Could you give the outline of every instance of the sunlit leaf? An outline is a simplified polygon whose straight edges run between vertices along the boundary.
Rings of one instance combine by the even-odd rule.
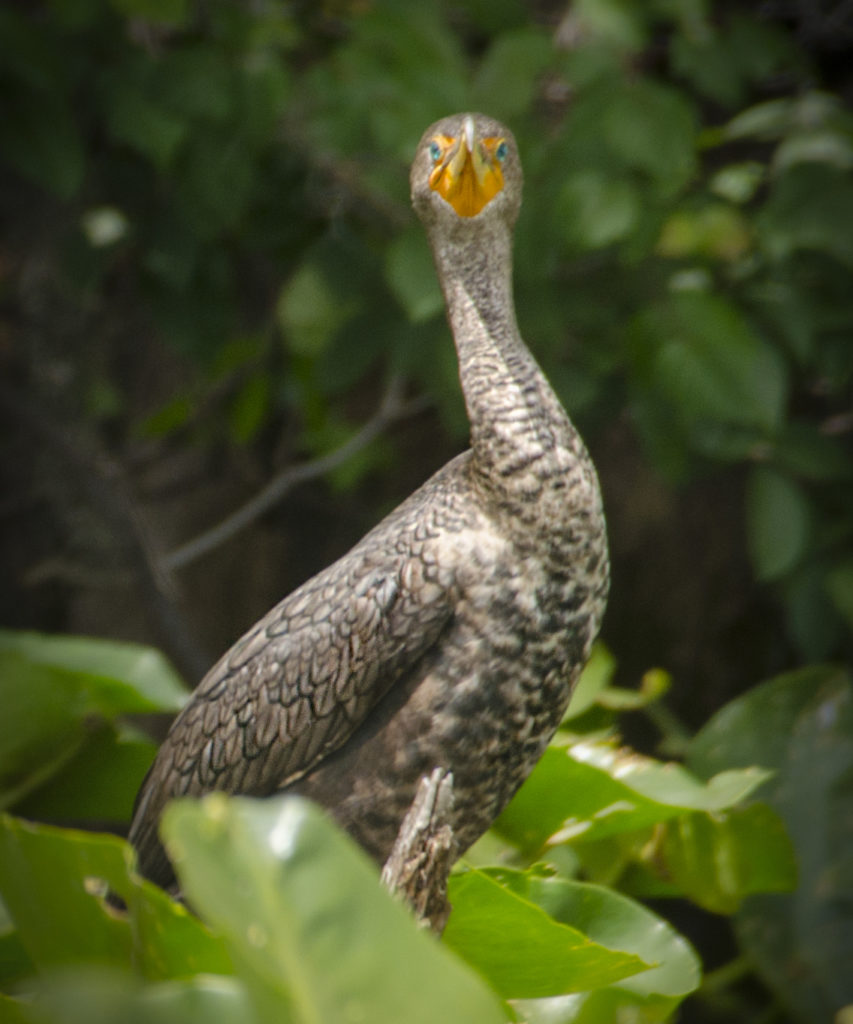
[[[468,870],[451,878],[449,896],[453,909],[443,937],[445,942],[490,981],[493,987],[507,999],[534,998],[563,994],[610,984],[647,969],[648,961],[592,940],[568,913],[558,917],[553,907],[543,907],[541,880],[528,878],[525,874],[494,870]],[[612,916],[615,907],[623,908],[616,896],[609,910]]]
[[[552,747],[547,750],[527,781],[496,823],[497,830],[525,849],[539,849],[545,842],[588,841],[644,828],[677,816],[688,810],[717,811],[730,807],[746,797],[767,779],[768,774],[757,767],[721,773],[705,784],[675,763],[665,763],[617,748],[608,743],[582,741],[564,749]]]
[[[85,685],[91,694],[93,705],[104,714],[178,710],[186,700],[187,691],[180,677],[163,654],[155,648],[139,644],[95,638],[0,630],[0,651],[15,651],[34,663],[49,666],[90,677]]]
[[[52,971],[39,979],[26,1003],[33,1011],[35,1024],[48,1020],[53,1024],[180,1024],[256,1024],[256,1017],[243,985],[236,978],[209,974],[145,985],[128,972],[83,966],[72,972]]]
[[[131,848],[120,838],[28,823],[5,815],[0,820],[0,892],[20,935],[22,945],[39,970],[87,963],[127,968],[132,964],[147,978],[179,977],[198,972],[230,973],[230,960],[220,940],[211,935],[199,920],[155,886],[141,880],[133,873]],[[130,909],[127,916],[107,907],[103,898],[107,886],[124,899]]]
[[[557,921],[579,928],[593,941],[609,948],[632,952],[653,963],[653,967],[606,986],[589,989],[575,996],[518,1001],[525,1019],[532,1021],[563,1021],[608,1022],[621,1017],[618,1007],[643,1008],[640,1021],[655,1021],[668,1019],[679,1002],[698,986],[701,974],[699,960],[689,944],[666,922],[635,902],[604,887],[553,877],[495,869],[493,874],[501,883],[539,906]]]
[[[279,1021],[288,1013],[294,1021],[404,1020],[414,1022],[501,1022],[504,1018],[496,999],[468,969],[414,925],[404,908],[379,887],[377,872],[360,850],[334,827],[320,810],[297,797],[254,801],[213,794],[200,802],[177,802],[168,809],[162,827],[184,889],[194,906],[225,935],[261,1020]]]

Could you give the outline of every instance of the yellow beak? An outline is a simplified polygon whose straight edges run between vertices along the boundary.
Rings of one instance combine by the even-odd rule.
[[[496,151],[503,140],[498,137],[477,138],[472,118],[466,118],[463,127],[463,132],[459,137],[438,136],[434,141],[441,151],[429,179],[430,187],[441,195],[461,217],[472,217],[480,213],[489,202],[503,189],[504,181],[500,163]]]

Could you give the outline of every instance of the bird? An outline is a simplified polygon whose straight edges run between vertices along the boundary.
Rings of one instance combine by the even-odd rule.
[[[444,297],[470,428],[470,446],[440,469],[345,554],[283,599],[231,647],[204,677],[174,721],[139,789],[129,834],[141,874],[165,888],[176,885],[174,870],[158,835],[158,822],[169,800],[217,791],[260,797],[292,792],[317,802],[380,865],[388,856],[420,780],[438,768],[452,773],[454,797],[450,822],[460,854],[488,829],[532,770],[561,721],[601,623],[610,587],[605,517],[596,469],[578,432],[519,333],[513,298],[512,244],[522,193],[522,170],[516,141],[509,128],[485,114],[461,112],[429,126],[417,146],[410,174],[412,204],[426,231]]]

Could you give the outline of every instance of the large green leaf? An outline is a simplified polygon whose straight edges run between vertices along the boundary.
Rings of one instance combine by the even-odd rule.
[[[28,1003],[0,992],[0,1019],[6,1024],[41,1024],[41,1019],[36,1017]]]
[[[163,824],[165,839],[188,899],[226,938],[261,1021],[328,1022],[389,1021],[499,1024],[504,1018],[496,998],[475,975],[426,933],[419,931],[405,910],[379,886],[376,870],[353,842],[337,830],[319,809],[297,797],[257,801],[212,794],[200,802],[176,802],[167,809]]]
[[[52,635],[26,631],[19,632],[0,630],[0,651],[16,651],[34,663],[50,666],[91,677],[86,685],[94,707],[104,715],[158,711],[178,711],[187,698],[186,688],[180,677],[162,653],[155,648],[139,644],[86,637]]]
[[[747,796],[768,778],[768,773],[756,768],[722,772],[705,784],[675,763],[665,763],[614,747],[610,743],[582,741],[565,749],[550,747],[514,799],[494,826],[502,834],[525,849],[537,850],[546,843],[580,839],[589,841],[644,828],[690,811],[718,811],[732,806]]]
[[[701,973],[699,961],[689,944],[669,924],[641,905],[607,888],[557,877],[542,876],[534,873],[492,869],[490,873],[501,886],[541,908],[557,922],[580,929],[593,942],[609,949],[631,952],[655,966],[608,985],[586,985],[586,991],[570,996],[520,1001],[518,1005],[525,1019],[532,1022],[579,1021],[607,1024],[621,1018],[654,1021],[668,1019],[679,1002],[698,986]]]
[[[86,715],[91,712],[80,677],[76,674],[36,664],[14,651],[0,651],[0,702],[4,708],[0,720],[0,809],[8,807],[51,777],[80,750],[86,739]]]
[[[546,997],[605,986],[645,970],[650,966],[649,959],[619,951],[619,946],[609,948],[592,940],[568,914],[559,917],[530,894],[531,887],[538,891],[537,882],[520,873],[471,869],[451,878],[449,896],[453,909],[444,934],[444,941],[488,979],[496,990],[509,999]]]
[[[11,807],[56,777],[60,770],[70,769],[73,759],[92,765],[90,744],[103,753],[104,722],[120,714],[177,709],[187,696],[178,678],[161,654],[147,647],[74,637],[52,637],[34,633],[1,631],[0,636],[0,766],[0,809]],[[100,764],[101,771],[112,772],[122,760],[129,773],[93,783],[93,791],[122,788],[120,820],[126,816],[126,790],[139,778],[137,769],[147,753],[137,747],[114,748],[116,762]],[[72,793],[72,802],[64,810],[63,817],[85,816],[74,805],[78,794]],[[112,744],[116,733],[108,729],[107,745]],[[78,774],[79,782],[88,787],[89,781]],[[113,817],[114,801],[108,817]]]
[[[16,926],[24,949],[39,970],[89,963],[128,969],[131,965],[143,975],[154,979],[185,976],[197,972],[230,973],[230,959],[221,941],[210,934],[201,922],[157,887],[140,880],[132,871],[133,855],[129,846],[120,838],[32,824],[4,814],[0,824],[0,893]],[[107,885],[124,899],[129,908],[129,915],[120,914],[105,905],[102,895]]]
[[[70,972],[51,972],[39,979],[25,1002],[17,1005],[26,1013],[20,1020],[37,1024],[124,1024],[256,1024],[253,1010],[244,988],[238,979],[219,975],[202,974],[189,978],[144,985],[129,973],[102,968],[83,967]]]
[[[12,919],[2,899],[0,899],[0,990],[7,990],[9,986],[33,973],[33,964],[22,944],[20,936]]]
[[[87,733],[84,743],[62,766],[62,770],[57,772],[15,804],[15,813],[25,818],[51,821],[55,823],[108,822],[122,823],[130,820],[135,796],[156,752],[156,743],[128,729],[118,731],[111,725],[105,724]]]
[[[651,860],[670,884],[697,904],[713,912],[731,914],[739,908],[747,896],[757,892],[794,890],[797,883],[797,865],[793,847],[784,825],[778,814],[765,804],[756,803],[711,815],[693,812],[668,822],[657,840]]]
[[[766,979],[803,1021],[823,1022],[832,1019],[836,1011],[853,1001],[853,976],[850,971],[850,951],[853,947],[853,807],[853,679],[848,672],[829,666],[816,666],[779,676],[757,687],[719,711],[696,737],[690,749],[689,764],[703,775],[756,760],[774,769],[776,774],[762,794],[785,820],[799,859],[800,883],[795,894],[752,897],[736,917],[738,935]]]

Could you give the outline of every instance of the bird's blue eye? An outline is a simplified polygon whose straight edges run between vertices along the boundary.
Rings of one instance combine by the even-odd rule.
[[[442,150],[440,146],[437,142],[433,141],[429,147],[429,155],[431,160],[435,163],[442,157]]]
[[[508,149],[506,141],[501,141],[495,151],[496,158],[499,162],[503,162],[507,158]]]

